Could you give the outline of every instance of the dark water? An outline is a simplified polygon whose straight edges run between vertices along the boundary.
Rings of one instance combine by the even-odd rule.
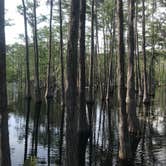
[[[58,165],[59,154],[59,147],[61,112],[59,102],[55,100],[48,106],[45,101],[42,103],[41,108],[35,106],[32,100],[29,106],[25,102],[20,94],[16,96],[10,95],[9,106],[10,110],[9,117],[9,130],[11,154],[12,166],[24,165],[23,164],[25,156],[28,158],[32,154],[37,153],[38,163],[39,166],[50,165]],[[133,160],[133,165],[154,166],[166,166],[166,87],[156,89],[156,94],[154,99],[152,99],[151,106],[147,108],[138,103],[137,111],[140,121],[142,134],[139,143],[135,152],[135,156]],[[101,103],[99,100],[94,107],[93,118],[93,146],[92,157],[93,165],[100,166],[119,165],[118,156],[118,116],[116,102],[112,100],[109,105]],[[89,158],[89,146],[87,146],[86,162],[88,166]]]

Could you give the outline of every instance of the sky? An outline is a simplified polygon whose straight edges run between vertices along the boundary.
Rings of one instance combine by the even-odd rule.
[[[24,34],[24,23],[23,16],[20,15],[17,10],[17,6],[21,4],[22,4],[22,0],[5,0],[5,5],[6,13],[5,18],[6,20],[10,19],[11,20],[10,23],[15,25],[11,26],[6,26],[6,30],[5,28],[6,34],[6,44],[12,44],[16,42],[22,43],[22,40],[19,39],[19,34]],[[46,0],[40,0],[41,7],[37,9],[37,14],[49,13],[47,12],[49,11],[48,7],[45,6]],[[157,13],[164,12],[165,10],[165,8],[160,8],[159,12]]]
[[[11,20],[10,23],[15,25],[11,26],[6,26],[5,30],[6,34],[6,44],[11,44],[15,42],[15,41],[19,41],[18,38],[18,34],[20,33],[24,33],[24,23],[23,16],[20,15],[17,11],[17,5],[21,4],[22,1],[20,0],[5,0],[5,18],[7,21],[10,17]]]
[[[16,42],[22,43],[21,42],[23,41],[19,39],[19,34],[24,34],[24,23],[23,16],[20,15],[17,10],[17,6],[22,4],[22,0],[5,0],[5,18],[6,20],[10,19],[11,20],[10,23],[14,25],[10,26],[6,26],[5,30],[6,34],[6,44],[12,44]],[[40,0],[41,7],[38,9],[37,10],[37,14],[39,14],[48,13],[49,9],[45,6],[46,0]]]

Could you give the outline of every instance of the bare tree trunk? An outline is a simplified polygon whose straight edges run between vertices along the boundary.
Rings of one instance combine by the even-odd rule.
[[[145,42],[146,44],[145,37],[145,0],[142,0],[142,39],[143,37],[142,46],[143,62],[143,71],[144,83],[144,87],[143,102],[145,103],[149,103],[148,93],[147,82],[147,78],[146,63],[146,57]]]
[[[46,88],[45,97],[47,98],[51,98],[53,97],[53,93],[52,90],[54,89],[51,89],[50,78],[51,66],[52,50],[52,19],[53,15],[52,17],[53,13],[53,0],[50,0],[50,15],[49,30],[49,56],[47,70],[47,79]]]
[[[103,40],[104,46],[103,50],[104,48],[104,56],[103,54],[104,58],[103,56],[104,60],[104,72],[103,70],[104,74],[103,72],[104,77],[103,84],[103,91],[102,98],[104,101],[106,97],[106,93],[107,81],[106,82],[107,78],[106,80],[107,74],[107,69],[106,60],[107,62],[106,57],[107,56],[106,53],[107,55],[106,50],[106,37],[105,22],[103,18],[103,38],[104,42]]]
[[[26,58],[25,56],[26,60],[26,86],[25,84],[26,88],[25,86],[26,90],[26,98],[31,98],[30,87],[30,76],[29,61],[29,47],[28,36],[27,21],[27,16],[25,2],[26,1],[22,0],[23,7],[24,17],[24,21],[25,35],[26,52]]]
[[[90,75],[89,82],[89,102],[92,103],[93,99],[93,82],[94,70],[93,72],[94,64],[94,0],[92,0],[91,3],[91,49],[90,64],[90,73],[89,77]]]
[[[118,87],[119,85],[118,91],[119,109],[119,158],[123,160],[125,160],[131,157],[131,152],[130,148],[128,131],[127,120],[126,108],[125,97],[125,69],[125,60],[124,55],[125,57],[124,49],[123,30],[123,4],[122,0],[117,0],[117,8],[118,26],[118,65],[119,72],[118,75]]]
[[[128,0],[128,6],[129,4],[128,10],[129,14],[128,21],[128,56],[128,66],[127,83],[127,91],[126,100],[127,106],[128,122],[128,126],[129,132],[137,132],[138,128],[138,120],[136,114],[136,109],[135,92],[135,83],[134,66],[134,30],[134,18],[135,4],[133,0]]]
[[[140,65],[139,60],[140,62],[139,46],[138,39],[138,29],[137,25],[138,19],[138,1],[136,1],[136,5],[135,16],[135,45],[136,51],[135,49],[136,55],[136,65],[137,69],[136,72],[137,70],[137,74],[138,88],[137,86],[138,90],[138,95],[141,96],[142,96],[142,83],[141,78]]]
[[[80,2],[77,0],[72,0],[71,3],[70,19],[69,30],[68,40],[67,49],[67,83],[66,104],[67,109],[66,130],[66,158],[67,156],[66,166],[78,166],[78,115],[78,89],[77,85],[78,73],[78,48],[77,50],[78,43],[78,39],[79,19],[79,14]]]
[[[85,71],[85,53],[86,55],[85,48],[85,29],[86,11],[86,0],[81,0],[80,3],[80,36],[79,40],[80,46],[79,52],[80,70],[80,82],[79,80],[80,86],[79,84],[80,90],[80,101],[79,118],[79,164],[80,166],[84,166],[85,164],[85,156],[87,141],[88,141],[89,131],[87,120],[86,111],[86,95],[85,88],[86,84]]]
[[[35,98],[36,102],[41,102],[40,86],[39,81],[39,55],[38,46],[37,31],[37,25],[36,10],[36,0],[33,0],[34,5],[33,10],[34,14],[33,12],[34,16],[34,24],[33,31],[34,31],[33,33],[34,37],[33,35],[34,40],[33,38],[34,42],[34,50],[35,66],[35,77],[34,75],[35,81],[34,79],[35,83],[34,82],[35,86]]]
[[[150,79],[149,84],[149,94],[152,96],[156,95],[155,94],[155,84],[154,86],[155,82],[154,84],[155,70],[154,72],[155,65],[154,61],[155,57],[155,53],[154,55],[155,50],[155,46],[154,31],[154,21],[153,23],[154,19],[154,14],[156,6],[156,4],[155,0],[153,0],[152,3],[152,10],[153,8],[152,15],[152,40],[151,38],[152,42],[152,49],[151,47],[152,52],[151,57],[152,55],[151,59],[149,73],[149,78],[150,76],[149,81]]]
[[[113,59],[114,55],[115,39],[115,20],[116,4],[116,0],[114,2],[114,4],[115,6],[113,10],[112,11],[113,16],[112,25],[113,30],[112,34],[110,29],[110,35],[112,39],[111,41],[110,39],[110,53],[111,55],[109,69],[109,75],[107,89],[107,99],[109,100],[110,95],[114,94],[113,93],[113,76],[114,78],[113,71]]]
[[[96,86],[96,90],[98,89],[100,85],[99,78],[99,64],[98,60],[99,48],[99,41],[98,28],[99,30],[98,25],[98,1],[95,1],[95,34],[96,38],[95,47],[95,55],[94,64],[95,62],[94,71],[95,71],[94,75],[94,79]]]
[[[93,101],[94,103],[93,98],[93,86],[94,72],[94,68],[93,70],[94,66],[94,0],[91,0],[91,49],[90,64],[90,73],[89,77],[90,75],[89,82],[89,98],[88,105],[89,119],[90,135],[90,140],[89,155],[89,166],[91,166],[92,162],[92,140],[93,136],[92,131],[92,117]]]
[[[60,50],[61,66],[61,87],[62,91],[61,91],[62,107],[62,114],[61,121],[60,136],[60,147],[59,151],[60,159],[60,166],[63,165],[62,160],[62,153],[63,141],[64,125],[65,109],[65,95],[64,80],[64,64],[63,49],[63,36],[62,21],[62,5],[61,0],[59,0],[59,14],[60,28],[59,26],[60,30]]]
[[[8,121],[7,104],[7,92],[6,73],[6,53],[5,34],[5,23],[4,12],[5,14],[4,0],[0,0],[0,160],[0,165],[3,166],[9,166],[11,165],[10,154],[9,140],[8,125]]]

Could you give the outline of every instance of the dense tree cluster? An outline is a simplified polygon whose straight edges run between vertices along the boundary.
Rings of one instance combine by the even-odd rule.
[[[96,96],[98,96],[103,103],[110,103],[113,98],[118,98],[119,116],[119,158],[123,160],[128,160],[132,158],[132,144],[129,143],[132,136],[140,134],[140,128],[136,110],[136,97],[146,105],[150,103],[151,97],[155,95],[155,86],[165,84],[166,79],[165,74],[166,67],[165,65],[166,59],[165,55],[166,51],[166,23],[165,2],[152,0],[148,1],[144,0],[136,1],[130,0],[126,1],[120,0],[83,0],[59,1],[50,0],[45,2],[45,8],[49,9],[48,13],[42,15],[38,15],[38,10],[41,6],[39,1],[33,0],[22,0],[22,4],[18,5],[18,12],[23,16],[24,22],[25,33],[20,35],[22,42],[9,45],[5,45],[5,39],[4,0],[0,0],[0,82],[1,80],[0,89],[0,125],[7,122],[7,115],[3,113],[7,111],[7,83],[16,82],[19,84],[19,93],[23,93],[27,102],[34,98],[36,105],[36,116],[40,116],[40,106],[45,96],[48,103],[54,98],[61,96],[62,112],[60,134],[60,146],[59,150],[60,156],[60,165],[72,166],[85,165],[86,144],[89,140],[89,163],[92,164],[92,159],[94,115]],[[6,159],[1,162],[5,166],[10,165],[10,155],[6,158],[3,156],[9,149],[9,144],[5,142],[6,152],[0,151],[0,155]],[[62,161],[64,127],[66,140],[65,142],[66,158],[65,163]],[[4,142],[4,137],[8,137],[8,129],[1,127],[1,142]],[[38,145],[34,137],[34,146]],[[37,129],[34,129],[37,138]],[[25,130],[28,132],[28,125]],[[33,123],[38,124],[38,120]],[[36,155],[35,150],[33,155]]]

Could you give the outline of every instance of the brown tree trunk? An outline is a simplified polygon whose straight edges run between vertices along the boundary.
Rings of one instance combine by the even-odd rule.
[[[141,98],[142,96],[142,85],[141,76],[140,65],[139,60],[140,62],[139,46],[138,39],[138,29],[137,25],[138,17],[138,1],[136,1],[136,5],[135,16],[135,45],[136,51],[135,49],[136,55],[136,62],[137,72],[138,86],[138,94]]]
[[[80,36],[79,40],[80,46],[79,52],[80,70],[80,82],[79,80],[80,86],[79,84],[80,90],[80,101],[79,118],[79,164],[80,166],[84,166],[85,164],[85,155],[87,140],[88,142],[89,130],[87,121],[86,110],[86,97],[85,88],[86,84],[85,71],[85,53],[86,55],[85,48],[85,29],[86,11],[86,0],[81,0],[80,3]]]
[[[91,47],[90,64],[90,73],[89,77],[90,75],[89,82],[89,99],[88,104],[89,120],[90,136],[90,141],[89,145],[90,143],[89,150],[89,166],[91,166],[92,162],[92,135],[93,137],[92,130],[92,118],[93,102],[94,102],[93,99],[93,89],[94,73],[94,68],[93,70],[94,66],[94,0],[91,0]]]
[[[118,67],[119,71],[118,76],[118,91],[119,109],[119,158],[123,160],[125,160],[131,157],[130,154],[131,153],[130,148],[128,131],[127,120],[126,108],[125,97],[125,75],[124,68],[125,70],[124,64],[125,66],[125,60],[124,55],[125,57],[124,49],[123,30],[123,4],[122,0],[117,0],[117,8],[118,26]]]
[[[93,72],[94,64],[94,0],[92,0],[91,3],[91,48],[90,63],[90,73],[89,78],[90,76],[89,81],[89,102],[92,103],[93,99],[93,85],[94,71]]]
[[[106,61],[107,63],[106,55],[107,57],[106,48],[106,37],[105,22],[103,18],[103,39],[104,41],[103,42],[104,46],[103,44],[104,48],[103,47],[104,51],[104,56],[103,54],[104,58],[103,56],[104,60],[104,65],[103,63],[104,67],[104,72],[103,70],[104,74],[103,72],[104,77],[103,84],[103,93],[102,91],[103,95],[102,93],[102,99],[104,99],[105,101],[106,96],[106,92],[107,82],[107,78],[106,80],[107,76],[107,66]]]
[[[27,21],[27,16],[25,2],[26,1],[22,0],[23,8],[24,18],[24,22],[25,36],[26,51],[26,58],[25,56],[26,60],[26,86],[25,84],[26,88],[25,86],[26,90],[26,98],[31,98],[30,87],[30,76],[29,61],[29,47],[28,36]]]
[[[51,88],[50,79],[51,66],[52,50],[52,23],[53,7],[53,0],[50,0],[50,15],[49,30],[49,52],[48,50],[49,54],[48,62],[47,71],[47,79],[46,88],[45,97],[47,98],[51,98],[53,97],[53,93]]]
[[[155,84],[154,80],[155,76],[154,77],[155,73],[155,65],[154,61],[155,57],[154,51],[155,53],[155,46],[154,31],[154,21],[153,23],[154,19],[154,14],[156,6],[156,4],[155,0],[153,0],[152,3],[152,10],[153,8],[152,15],[152,40],[151,38],[152,42],[152,46],[151,50],[152,52],[151,57],[152,55],[150,64],[149,68],[150,66],[149,73],[149,78],[150,76],[149,81],[149,94],[152,96],[156,95],[155,94]]]
[[[64,125],[65,109],[65,94],[64,79],[64,64],[63,49],[63,36],[62,21],[62,5],[61,0],[59,0],[59,14],[60,28],[59,26],[60,30],[60,51],[61,67],[61,87],[62,91],[61,91],[62,107],[62,112],[61,121],[60,136],[60,147],[59,151],[60,159],[60,166],[63,165],[62,160],[62,153],[63,141]]]
[[[143,70],[144,84],[144,88],[143,99],[143,103],[149,103],[148,93],[147,82],[147,78],[146,63],[146,55],[145,42],[146,44],[145,38],[146,40],[145,35],[145,0],[142,0],[142,39],[143,37],[142,46],[143,62]]]
[[[67,49],[67,83],[66,104],[67,111],[66,128],[66,166],[78,166],[78,116],[78,89],[77,85],[78,73],[78,51],[77,47],[78,43],[78,39],[79,19],[79,12],[80,2],[77,0],[72,0],[71,3],[70,19],[69,30],[68,40]]]
[[[136,114],[136,109],[135,92],[135,83],[134,66],[134,30],[134,18],[135,4],[133,0],[129,0],[128,3],[129,6],[128,7],[129,16],[128,19],[128,39],[128,66],[127,83],[127,93],[126,98],[128,119],[128,126],[129,132],[136,132],[138,129],[138,120]]]
[[[9,166],[11,165],[10,154],[9,139],[8,126],[8,122],[7,105],[7,94],[6,75],[6,53],[5,34],[5,21],[4,14],[5,16],[4,0],[0,0],[0,160],[0,165],[5,166]]]
[[[37,4],[36,0],[33,0],[34,8],[33,6],[34,21],[33,33],[34,49],[35,66],[35,75],[34,77],[35,81],[34,79],[35,91],[35,101],[38,102],[36,103],[41,102],[40,86],[39,81],[39,55],[38,46],[37,31],[37,25],[36,10],[36,2]]]
[[[114,55],[115,41],[115,15],[116,9],[115,11],[116,7],[116,0],[114,2],[115,7],[112,11],[113,17],[112,24],[111,26],[113,30],[112,34],[110,29],[110,35],[112,39],[110,41],[110,53],[111,55],[109,67],[109,75],[107,89],[107,98],[109,101],[110,95],[113,95],[113,76],[114,78],[113,71],[113,59]]]

